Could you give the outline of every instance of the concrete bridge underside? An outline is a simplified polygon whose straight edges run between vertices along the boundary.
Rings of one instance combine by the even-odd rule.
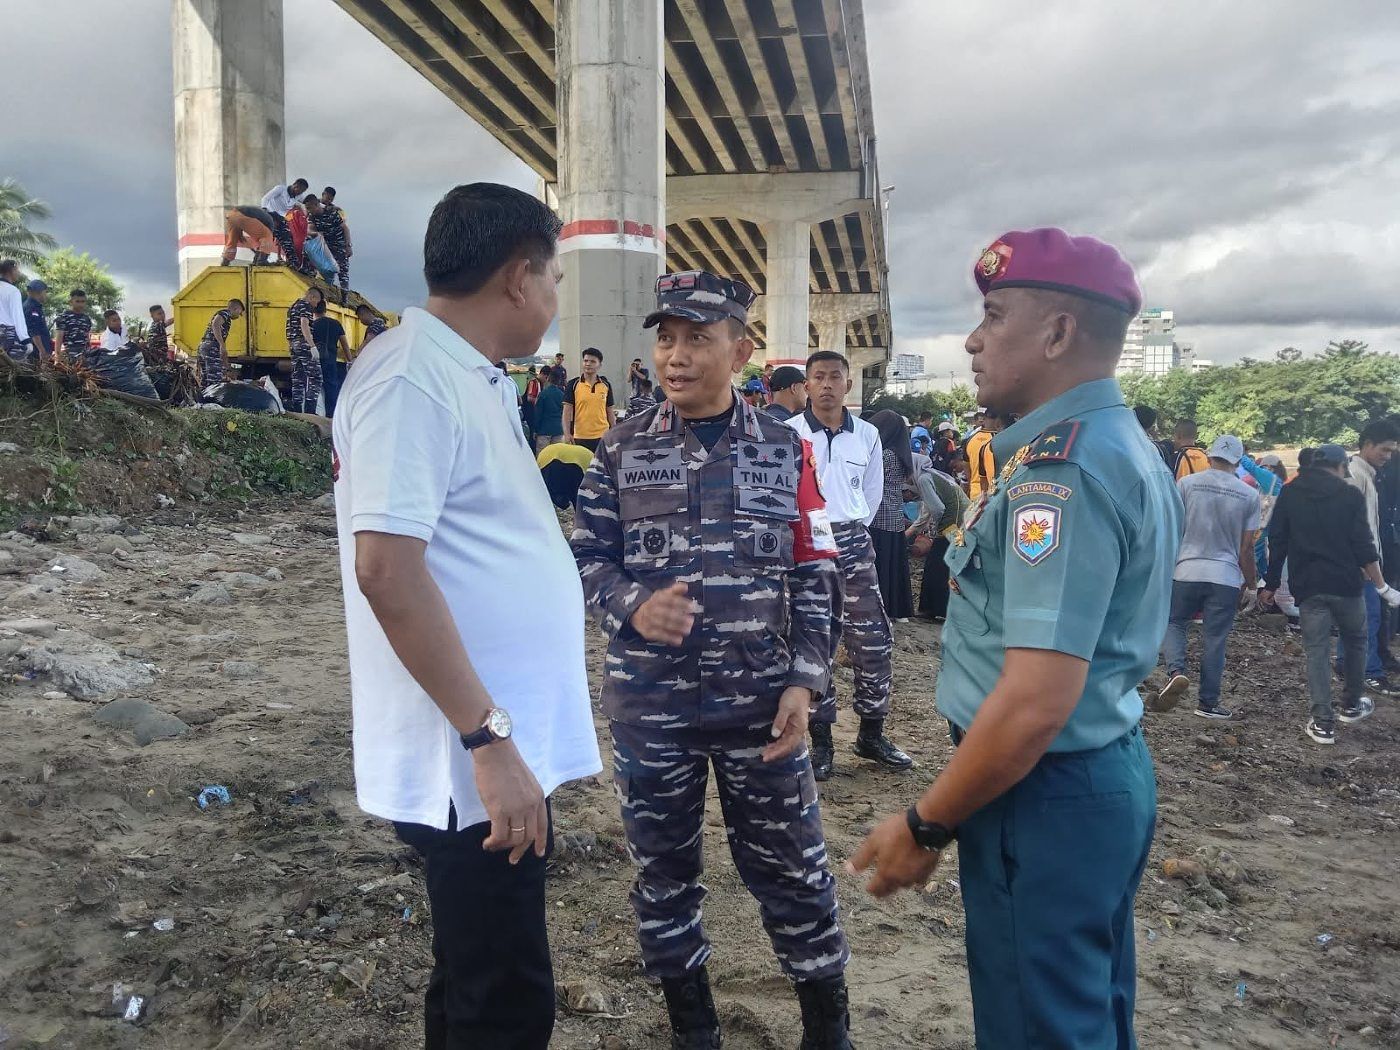
[[[891,338],[883,205],[878,172],[861,0],[337,0],[338,4],[539,174],[542,193],[561,213],[566,280],[561,301],[561,346],[571,357],[587,344],[618,348],[609,365],[643,354],[649,344],[637,321],[649,306],[655,276],[664,269],[704,268],[742,278],[763,294],[753,328],[769,361],[800,361],[815,345],[846,351],[868,381],[882,381]],[[203,106],[248,113],[245,124],[277,124],[278,146],[259,162],[272,182],[281,180],[281,77],[261,69],[254,84],[239,85],[248,62],[235,53],[253,28],[264,35],[273,22],[280,40],[281,0],[176,0],[177,146],[185,175],[189,142]],[[209,220],[188,206],[212,185],[204,178],[204,189],[181,193],[182,253]],[[188,70],[182,85],[181,52],[198,55]]]

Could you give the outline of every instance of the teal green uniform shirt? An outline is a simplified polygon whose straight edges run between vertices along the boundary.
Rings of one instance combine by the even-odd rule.
[[[992,495],[968,509],[961,546],[954,537],[946,557],[952,585],[937,688],[938,711],[966,731],[998,679],[1007,647],[1061,651],[1090,662],[1085,690],[1070,719],[1048,749],[1054,753],[1101,748],[1137,726],[1144,710],[1136,687],[1152,671],[1165,630],[1183,512],[1173,478],[1127,406],[1116,379],[1083,383],[1032,411],[991,442],[1000,478]]]

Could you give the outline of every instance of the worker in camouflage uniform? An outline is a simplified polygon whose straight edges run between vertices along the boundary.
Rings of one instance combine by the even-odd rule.
[[[229,300],[227,305],[212,316],[197,348],[197,357],[200,369],[201,383],[205,388],[224,381],[230,369],[228,358],[227,339],[233,321],[244,313],[244,303],[237,298]]]
[[[322,375],[319,355],[311,329],[315,306],[325,300],[324,294],[319,287],[313,285],[308,287],[302,298],[296,299],[288,310],[285,331],[292,362],[290,401],[286,406],[289,412],[316,414],[322,389]]]
[[[350,288],[348,275],[350,254],[349,232],[344,220],[344,212],[333,203],[334,189],[328,188],[332,198],[331,202],[309,195],[305,203],[310,216],[310,227],[323,235],[327,248],[337,263],[337,279],[340,290],[342,305],[346,302]]]
[[[658,328],[653,359],[667,401],[608,430],[579,489],[573,545],[589,607],[609,637],[602,700],[614,741],[615,781],[630,853],[639,870],[631,895],[646,969],[662,981],[676,1048],[718,1048],[721,1033],[704,966],[712,951],[701,924],[704,811],[708,770],[713,764],[732,857],[759,910],[781,967],[797,984],[807,1050],[850,1048],[844,969],[849,955],[838,914],[805,735],[810,707],[825,691],[829,675],[829,617],[835,583],[832,562],[810,550],[814,534],[829,555],[836,550],[822,511],[812,520],[803,492],[820,502],[809,454],[795,432],[737,398],[731,382],[754,351],[744,326],[755,293],[741,283],[696,270],[658,280],[658,309],[645,323]]]

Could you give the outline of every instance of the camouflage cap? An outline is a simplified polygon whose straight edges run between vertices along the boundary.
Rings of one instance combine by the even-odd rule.
[[[726,279],[700,269],[664,275],[657,280],[657,309],[644,320],[644,328],[655,327],[665,316],[675,317],[702,324],[708,324],[731,318],[747,325],[747,312],[758,296],[746,283],[735,279]]]

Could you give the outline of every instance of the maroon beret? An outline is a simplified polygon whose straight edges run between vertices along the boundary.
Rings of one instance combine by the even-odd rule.
[[[1116,248],[1093,237],[1072,237],[1059,228],[1041,228],[1028,231],[1012,231],[1001,236],[982,253],[974,268],[974,277],[983,295],[1000,288],[1038,288],[1068,293],[1106,304],[1136,316],[1141,307],[1142,295],[1132,267]]]

